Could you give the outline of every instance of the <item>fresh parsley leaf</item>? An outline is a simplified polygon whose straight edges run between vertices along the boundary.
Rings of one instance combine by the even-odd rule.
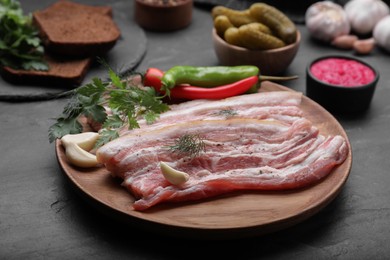
[[[109,69],[109,76],[111,80],[112,84],[113,85],[117,87],[122,89],[126,87],[126,82],[121,81],[120,77],[111,69]]]
[[[132,117],[128,117],[128,128],[129,130],[137,128],[139,128],[139,125],[137,120],[135,119],[137,118]]]
[[[84,87],[76,89],[77,93],[78,94],[84,96],[92,96],[100,97],[104,92],[105,91],[108,84],[107,82],[103,82],[101,79],[97,78],[93,78],[91,83],[88,84]]]
[[[95,105],[85,106],[84,108],[83,115],[90,118],[93,118],[95,122],[102,123],[106,121],[107,115],[104,107],[100,105],[94,104]]]
[[[104,82],[100,79],[96,78],[90,83],[75,89],[72,96],[68,101],[63,110],[62,114],[57,118],[57,122],[49,128],[49,138],[50,142],[67,134],[81,132],[82,130],[77,119],[81,117],[86,117],[91,119],[96,122],[102,123],[102,128],[99,132],[99,137],[96,148],[118,137],[121,129],[132,129],[140,127],[138,121],[140,118],[144,118],[149,125],[157,120],[160,114],[168,110],[170,106],[166,105],[152,88],[132,84],[130,80],[123,80],[109,68],[110,82]]]
[[[109,116],[108,116],[106,120],[103,125],[103,128],[106,129],[110,128],[117,129],[123,126],[123,120],[118,114],[114,114]]]
[[[83,105],[81,101],[79,100],[78,96],[72,96],[69,100],[65,107],[64,106],[63,112],[60,118],[58,119],[65,118],[75,118],[82,114],[83,110]]]
[[[49,129],[49,141],[52,142],[61,137],[67,134],[76,134],[82,132],[82,126],[79,121],[75,118],[67,118],[61,117],[59,118],[58,118],[56,123],[52,125]]]
[[[24,15],[19,2],[14,0],[0,0],[0,66],[8,66],[15,69],[34,70],[48,70],[48,65],[44,59],[44,49],[38,34],[39,34],[37,28],[33,25],[31,14],[27,15]]]
[[[97,141],[95,146],[98,147],[99,147],[119,137],[119,135],[118,131],[112,129],[108,129],[104,128],[100,133],[100,135]]]
[[[150,124],[151,124],[158,118],[159,114],[158,114],[153,111],[150,111],[146,113],[144,117],[147,123]]]
[[[26,61],[22,63],[22,69],[27,70],[35,70],[44,71],[48,70],[48,66],[46,62],[44,61],[32,60],[30,61]]]

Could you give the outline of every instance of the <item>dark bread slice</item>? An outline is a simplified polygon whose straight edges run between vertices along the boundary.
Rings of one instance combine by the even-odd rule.
[[[112,8],[107,6],[91,6],[63,0],[55,3],[43,10],[37,11],[33,13],[33,20],[40,32],[40,36],[47,51],[61,55],[82,56],[97,56],[105,54],[113,47],[120,36],[120,31],[112,18]]]
[[[80,85],[86,74],[92,62],[92,58],[68,59],[58,58],[54,58],[50,56],[44,56],[49,66],[49,71],[23,70],[19,70],[13,69],[9,67],[3,67],[1,70],[2,77],[6,80],[14,84],[26,84],[52,86],[67,86],[71,87]]]

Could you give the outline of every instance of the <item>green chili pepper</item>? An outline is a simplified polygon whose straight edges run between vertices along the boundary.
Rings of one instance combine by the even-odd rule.
[[[206,67],[184,66],[175,66],[166,71],[161,79],[162,86],[161,90],[165,92],[169,97],[170,93],[170,90],[176,86],[182,84],[194,85],[200,87],[210,88],[233,83],[253,76],[259,76],[259,81],[270,80],[283,81],[298,78],[295,76],[285,77],[260,75],[260,71],[257,66],[249,65],[243,65],[241,66],[210,66]],[[258,91],[255,89],[251,91]]]
[[[259,75],[259,68],[255,66],[246,65],[244,66],[215,66],[205,67],[183,66],[175,66],[165,72],[164,76],[162,78],[162,85],[164,90],[168,91],[177,85],[182,84],[186,84],[195,85],[201,87],[213,87],[227,84],[231,83],[253,76]]]
[[[170,90],[170,98],[187,99],[220,99],[229,97],[245,93],[253,93],[258,91],[259,76],[255,75],[235,82],[223,85],[208,88],[196,86],[192,86],[187,84],[183,85],[178,85]],[[162,84],[161,79],[165,73],[157,68],[149,68],[144,75],[143,82],[145,86],[153,87],[156,91],[163,94],[166,92],[162,90]]]

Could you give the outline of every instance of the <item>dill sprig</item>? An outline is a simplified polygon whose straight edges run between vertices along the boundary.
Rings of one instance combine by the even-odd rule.
[[[199,135],[195,134],[186,134],[180,137],[181,138],[176,139],[174,145],[169,146],[170,151],[175,152],[177,152],[184,155],[188,155],[192,157],[197,157],[200,153],[205,151],[205,144],[203,140]]]
[[[216,111],[216,115],[221,116],[225,116],[226,118],[230,118],[235,116],[238,115],[237,111],[236,111],[232,109],[228,108],[227,109],[223,109],[217,112]]]
[[[73,90],[70,98],[61,115],[57,118],[55,123],[49,128],[49,141],[52,142],[56,139],[68,134],[82,133],[83,129],[82,125],[79,121],[80,117],[84,116],[102,124],[102,128],[99,133],[99,138],[96,145],[97,148],[118,137],[121,129],[127,125],[128,129],[140,128],[138,122],[139,118],[144,118],[147,123],[153,123],[159,116],[163,112],[168,110],[169,106],[161,101],[154,89],[149,87],[143,87],[132,83],[128,80],[124,80],[117,75],[113,70],[109,68],[110,82],[104,82],[98,78],[94,78],[91,83],[82,86]],[[106,107],[112,112],[107,115]]]

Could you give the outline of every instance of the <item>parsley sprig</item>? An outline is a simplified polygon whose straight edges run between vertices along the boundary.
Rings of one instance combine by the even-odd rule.
[[[123,80],[111,69],[109,69],[110,82],[104,82],[98,78],[94,78],[91,83],[87,84],[72,91],[71,96],[61,115],[56,119],[56,123],[49,128],[49,141],[51,142],[67,134],[73,134],[80,133],[84,130],[79,120],[83,116],[102,124],[102,128],[99,133],[99,138],[96,145],[98,147],[118,137],[121,129],[126,126],[130,129],[139,128],[138,120],[143,117],[147,123],[153,123],[159,116],[163,112],[168,110],[169,106],[162,101],[153,88],[132,84],[130,80]],[[111,111],[108,115],[106,108]]]
[[[31,14],[27,15],[24,15],[19,2],[12,0],[0,0],[0,66],[8,66],[15,69],[33,70],[48,70],[48,65],[44,58],[44,48],[39,37],[37,28],[33,25]]]

